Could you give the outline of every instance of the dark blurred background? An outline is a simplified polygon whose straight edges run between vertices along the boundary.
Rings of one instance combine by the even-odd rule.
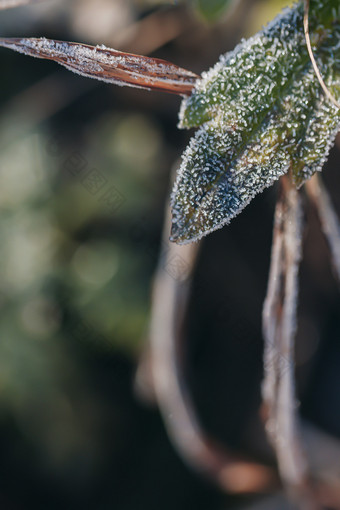
[[[150,289],[159,251],[165,203],[168,197],[171,170],[176,166],[191,134],[176,129],[179,97],[112,86],[76,76],[55,64],[1,50],[0,146],[0,508],[6,510],[55,509],[180,510],[197,509],[266,508],[258,498],[228,496],[185,465],[169,441],[159,411],[141,400],[135,392],[135,372],[146,341],[150,307]],[[265,297],[276,190],[275,186],[258,197],[230,226],[211,235],[203,242],[193,286],[188,318],[189,386],[202,421],[208,433],[230,447],[256,459],[273,462],[259,416],[262,363],[261,308]],[[253,34],[287,3],[273,0],[229,2],[170,2],[139,0],[49,0],[32,5],[0,12],[1,36],[39,36],[111,46],[115,48],[163,58],[199,73],[213,65],[221,53],[231,50],[241,37]],[[315,212],[306,206],[306,226],[301,281],[297,359],[298,392],[303,416],[333,436],[340,437],[340,299],[327,248]],[[334,148],[325,169],[325,180],[340,213],[339,149]],[[198,291],[204,274],[205,292]]]

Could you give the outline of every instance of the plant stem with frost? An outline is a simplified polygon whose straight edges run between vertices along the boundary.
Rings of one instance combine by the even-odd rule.
[[[299,192],[292,186],[289,176],[281,179],[281,187],[275,213],[272,253],[267,295],[264,305],[263,314],[263,331],[265,344],[264,365],[263,397],[268,411],[267,432],[276,453],[281,477],[288,489],[299,503],[300,507],[310,510],[316,508],[309,494],[307,464],[300,438],[300,429],[296,409],[294,373],[294,342],[296,327],[296,318],[298,287],[298,270],[301,257],[302,210]]]

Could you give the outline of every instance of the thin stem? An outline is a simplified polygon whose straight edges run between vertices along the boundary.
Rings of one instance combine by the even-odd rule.
[[[292,185],[289,177],[285,176],[281,181],[281,187],[275,213],[272,253],[267,295],[264,305],[263,314],[263,329],[265,344],[265,352],[264,357],[265,371],[263,385],[263,398],[268,410],[267,433],[277,455],[280,473],[283,481],[292,495],[300,504],[302,508],[315,508],[309,495],[307,464],[300,440],[300,427],[296,411],[294,373],[294,341],[296,326],[296,317],[298,286],[298,270],[301,257],[302,214],[299,192]]]
[[[327,191],[318,175],[314,175],[310,180],[306,182],[306,189],[309,197],[316,207],[320,220],[322,229],[329,245],[333,264],[340,282],[340,224],[339,219]]]
[[[307,48],[314,71],[321,86],[325,94],[330,101],[340,110],[340,104],[333,95],[328,88],[325,83],[322,77],[315,59],[311,45],[310,37],[309,32],[309,12],[310,0],[304,0],[304,31],[306,42]]]

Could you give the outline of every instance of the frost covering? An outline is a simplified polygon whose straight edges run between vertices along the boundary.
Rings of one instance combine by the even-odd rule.
[[[218,63],[197,82],[192,95],[183,101],[180,113],[180,128],[200,127],[184,153],[172,196],[172,240],[183,243],[198,239],[230,222],[256,195],[289,170],[297,187],[322,167],[340,127],[340,113],[324,95],[312,67],[307,51],[303,29],[303,7],[301,3],[290,9],[286,9],[264,29],[251,39],[244,41],[231,52],[221,57]],[[338,0],[313,0],[311,4],[309,20],[311,39],[316,60],[326,84],[336,98],[340,96],[340,8]]]

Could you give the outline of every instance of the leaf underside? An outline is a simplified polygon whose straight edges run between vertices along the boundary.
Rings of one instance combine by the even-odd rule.
[[[254,196],[270,185],[285,173],[290,172],[297,187],[322,168],[340,126],[340,114],[336,107],[324,96],[308,56],[303,29],[303,6],[301,2],[291,9],[287,9],[264,29],[251,39],[244,41],[231,52],[221,57],[219,62],[198,81],[191,96],[183,101],[180,113],[180,128],[200,127],[184,153],[172,196],[172,240],[182,244],[196,240],[230,222],[251,200]],[[340,8],[338,0],[315,0],[311,2],[310,19],[310,34],[317,63],[326,84],[337,98],[340,93]]]

